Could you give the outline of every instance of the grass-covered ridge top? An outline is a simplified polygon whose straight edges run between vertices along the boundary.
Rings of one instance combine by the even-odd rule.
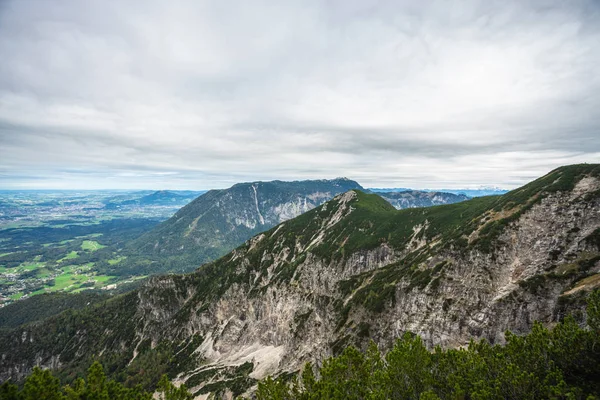
[[[356,194],[353,203],[358,209],[362,209],[367,210],[371,212],[395,212],[397,211],[389,202],[385,200],[380,196],[376,194],[369,193],[359,190],[355,189],[351,191]]]
[[[562,191],[572,191],[580,180],[585,177],[600,178],[600,164],[577,164],[573,165],[560,167],[537,179],[523,186],[498,197],[498,205],[504,208],[508,208],[514,205],[523,204],[531,200],[536,197]]]

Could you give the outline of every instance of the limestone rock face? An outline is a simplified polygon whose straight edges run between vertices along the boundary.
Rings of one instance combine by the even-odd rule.
[[[307,212],[330,200],[335,196],[354,189],[365,190],[356,182],[343,177],[331,180],[313,180],[288,182],[280,181],[240,183],[226,189],[209,191],[179,210],[174,216],[132,242],[128,246],[129,250],[141,256],[149,256],[163,260],[158,264],[159,272],[167,272],[171,270],[190,271],[204,263],[212,261],[225,254],[252,237],[277,225]],[[450,204],[466,200],[467,196],[438,192],[407,191],[399,193],[376,193],[398,209]]]
[[[291,219],[320,205],[337,195],[352,189],[363,189],[357,182],[343,178],[329,180],[317,180],[286,182],[280,181],[241,183],[226,189],[209,191],[182,208],[171,218],[129,244],[130,250],[141,255],[152,255],[163,259],[177,267],[178,270],[192,270],[227,253],[253,236],[287,220]]]
[[[270,259],[269,271],[263,274],[257,272],[248,283],[231,286],[224,295],[196,320],[190,322],[186,329],[190,332],[199,332],[208,339],[203,347],[206,359],[215,364],[239,363],[250,360],[247,350],[251,348],[261,374],[298,370],[305,361],[318,361],[331,354],[336,342],[359,343],[357,326],[368,326],[369,336],[385,348],[406,331],[420,334],[429,346],[456,347],[466,345],[470,339],[484,337],[493,342],[503,342],[506,329],[520,333],[528,332],[534,320],[550,323],[556,320],[557,304],[561,294],[571,286],[578,275],[562,276],[561,267],[581,261],[597,258],[599,249],[588,244],[586,238],[600,227],[600,203],[597,198],[587,202],[569,193],[558,193],[545,198],[508,226],[497,239],[497,247],[489,254],[475,248],[468,251],[449,249],[440,250],[422,263],[421,268],[433,269],[441,263],[445,263],[442,273],[422,287],[411,287],[410,278],[402,277],[394,284],[393,296],[386,301],[381,312],[375,313],[361,306],[353,306],[348,313],[347,321],[340,327],[341,314],[356,292],[349,295],[339,291],[339,284],[355,276],[366,274],[365,282],[382,268],[402,261],[403,253],[383,244],[373,249],[354,253],[342,262],[325,261],[311,254],[300,262],[290,280],[279,282],[275,273],[285,262],[285,258],[263,254],[263,259]],[[595,260],[586,274],[600,273],[600,261]],[[240,249],[231,257],[242,263],[247,255]],[[283,247],[278,251],[285,253],[293,250]],[[300,243],[296,251],[301,253],[305,250]],[[261,357],[262,351],[270,357]]]

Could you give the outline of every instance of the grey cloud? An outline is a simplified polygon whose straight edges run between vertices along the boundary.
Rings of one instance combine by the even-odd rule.
[[[486,184],[515,187],[561,164],[600,160],[600,74],[600,5],[595,1],[463,1],[450,3],[443,1],[285,1],[110,1],[6,0],[0,4],[0,177],[0,187],[164,187],[199,188],[222,187],[242,180],[297,179],[348,176],[367,186],[453,187]]]

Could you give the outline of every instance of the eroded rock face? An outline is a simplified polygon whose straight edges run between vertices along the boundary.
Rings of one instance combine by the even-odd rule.
[[[561,267],[598,254],[598,249],[589,245],[585,239],[600,226],[600,205],[597,198],[585,202],[581,197],[590,192],[583,190],[576,197],[571,193],[556,193],[545,198],[507,226],[497,240],[498,246],[490,254],[474,248],[467,251],[449,249],[437,251],[435,256],[423,262],[423,268],[433,268],[442,261],[446,264],[437,284],[430,282],[423,288],[410,288],[410,281],[401,277],[395,286],[393,300],[387,300],[381,313],[374,313],[359,306],[351,308],[346,323],[340,328],[340,311],[352,298],[352,294],[345,296],[339,289],[339,283],[357,275],[375,271],[402,259],[402,250],[393,250],[384,244],[373,250],[354,253],[343,262],[327,262],[310,254],[298,266],[290,281],[277,282],[273,274],[258,275],[250,285],[233,285],[225,295],[198,319],[190,322],[190,330],[200,332],[207,338],[202,347],[207,361],[216,364],[237,364],[248,360],[249,348],[255,353],[256,377],[271,373],[297,370],[306,361],[318,361],[332,354],[332,345],[348,336],[356,336],[357,325],[367,326],[370,337],[384,347],[390,346],[395,339],[407,331],[420,334],[428,345],[451,347],[466,345],[471,338],[484,337],[493,342],[503,342],[506,329],[520,333],[528,332],[534,320],[550,323],[556,320],[556,307],[561,294],[573,283],[573,278],[559,276]],[[277,270],[283,261],[275,256],[269,270]],[[600,265],[597,260],[588,272],[592,274],[600,271]],[[245,256],[236,254],[237,262]],[[542,281],[527,284],[536,278]]]
[[[191,271],[204,263],[212,261],[225,254],[255,235],[269,229],[282,222],[296,217],[351,189],[363,189],[357,182],[343,178],[329,180],[314,180],[287,182],[280,181],[241,183],[226,189],[209,191],[182,208],[171,218],[132,242],[129,247],[132,251],[144,255],[152,254],[157,257],[167,259],[181,270]]]
[[[484,337],[493,342],[503,342],[506,329],[522,334],[528,331],[534,321],[553,322],[556,318],[556,307],[560,294],[573,283],[572,279],[561,276],[561,266],[569,265],[579,260],[591,259],[598,254],[598,249],[589,245],[585,239],[600,226],[600,206],[598,201],[580,202],[569,194],[554,194],[544,199],[507,227],[498,238],[500,245],[493,253],[487,254],[475,249],[465,254],[449,251],[438,253],[438,257],[450,261],[443,278],[435,289],[429,284],[422,292],[406,291],[400,284],[396,291],[396,304],[385,311],[380,318],[370,320],[381,343],[408,331],[420,334],[429,345],[456,346],[466,345],[471,337]],[[596,261],[588,272],[593,273],[600,272],[600,262]]]
[[[199,382],[196,376],[212,369],[236,368],[252,362],[251,378],[297,370],[307,361],[318,362],[349,343],[364,345],[370,338],[386,349],[407,330],[421,335],[428,345],[463,346],[472,338],[483,338],[502,343],[507,329],[520,333],[528,331],[535,320],[552,324],[558,317],[559,303],[565,290],[583,290],[596,284],[594,280],[582,281],[582,277],[600,273],[600,248],[590,238],[600,227],[599,178],[585,177],[570,191],[558,191],[510,210],[490,208],[477,217],[475,227],[460,240],[450,241],[438,236],[427,237],[432,221],[426,219],[410,227],[404,246],[393,246],[386,240],[337,257],[324,255],[316,250],[323,244],[346,243],[347,238],[357,233],[371,236],[374,223],[362,220],[353,225],[346,222],[358,212],[355,191],[341,195],[301,221],[292,220],[255,237],[222,259],[187,276],[166,276],[153,279],[136,293],[135,312],[130,319],[135,328],[117,337],[125,348],[135,349],[147,339],[154,346],[162,341],[193,343],[192,356],[203,362],[192,365],[178,376],[178,381],[188,383],[196,393],[209,381],[226,380],[221,374]],[[60,365],[61,348],[50,348],[19,364],[3,365],[0,370],[3,377],[18,375],[36,363],[53,366]],[[501,218],[511,217],[495,237],[486,232],[486,225]],[[116,336],[102,344],[116,342]],[[25,331],[14,332],[17,339]],[[27,346],[26,340],[16,346]]]

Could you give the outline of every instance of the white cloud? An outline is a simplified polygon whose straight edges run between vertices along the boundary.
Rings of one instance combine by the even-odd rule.
[[[574,162],[598,162],[600,151],[600,74],[600,8],[595,1],[477,1],[379,2],[257,1],[102,1],[8,0],[0,5],[0,175],[0,187],[58,186],[219,188],[243,180],[294,179],[348,176],[367,186],[454,187],[485,184],[515,187],[557,166]]]

